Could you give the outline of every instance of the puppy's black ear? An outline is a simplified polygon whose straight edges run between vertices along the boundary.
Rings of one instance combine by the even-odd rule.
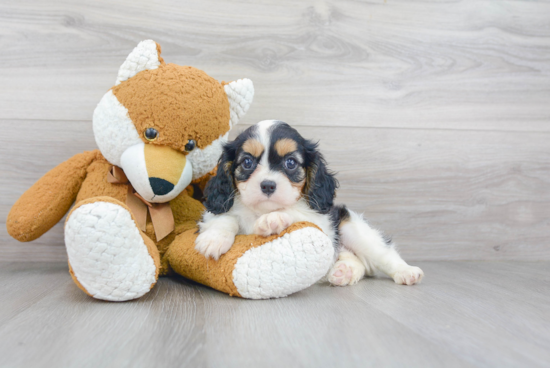
[[[205,188],[205,195],[206,199],[204,203],[205,206],[208,211],[214,214],[221,214],[230,210],[233,205],[234,201],[235,190],[233,176],[232,148],[230,145],[226,145],[223,153],[218,163],[217,172],[216,176],[209,180]]]
[[[306,180],[306,184],[304,188],[306,197],[311,208],[323,214],[328,213],[333,206],[336,190],[339,184],[333,173],[328,170],[326,163],[322,155],[317,149],[317,143],[306,141],[305,145],[306,149],[306,155],[308,158],[308,163]]]

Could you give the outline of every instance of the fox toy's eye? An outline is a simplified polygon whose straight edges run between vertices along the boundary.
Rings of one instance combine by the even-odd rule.
[[[152,128],[148,128],[144,131],[144,135],[145,137],[148,141],[153,141],[157,139],[159,135],[158,131],[156,129]]]
[[[285,167],[289,170],[293,170],[297,167],[297,163],[295,159],[293,158],[287,158],[285,161]]]
[[[253,163],[252,159],[248,158],[245,158],[241,164],[244,169],[248,170],[252,168],[253,164]]]
[[[185,151],[190,152],[195,149],[196,145],[196,141],[191,139],[191,140],[187,141],[189,142],[185,145]]]

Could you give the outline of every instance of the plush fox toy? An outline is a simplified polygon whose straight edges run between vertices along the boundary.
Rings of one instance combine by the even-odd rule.
[[[197,68],[164,63],[158,43],[148,40],[140,43],[128,57],[119,70],[116,85],[103,96],[93,114],[93,130],[99,150],[77,154],[47,173],[14,203],[7,220],[8,233],[20,241],[33,241],[59,222],[75,202],[65,222],[65,240],[72,279],[83,291],[95,298],[112,301],[121,301],[139,298],[154,286],[159,276],[176,273],[232,295],[254,299],[285,296],[309,286],[325,275],[335,256],[331,242],[315,225],[304,223],[294,225],[278,236],[238,236],[233,247],[217,261],[207,259],[195,250],[196,222],[200,219],[203,209],[201,202],[193,197],[201,196],[200,189],[217,163],[229,131],[249,109],[254,94],[253,83],[248,78],[221,84]]]

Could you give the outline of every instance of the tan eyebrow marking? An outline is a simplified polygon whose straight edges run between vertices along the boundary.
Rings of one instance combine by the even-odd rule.
[[[293,152],[297,150],[297,145],[296,141],[293,140],[288,138],[284,138],[279,140],[275,143],[275,148],[279,156],[283,157],[287,154]]]
[[[259,157],[262,153],[264,150],[264,146],[257,140],[253,138],[252,139],[248,139],[243,145],[243,149],[244,151],[249,153],[255,157]]]

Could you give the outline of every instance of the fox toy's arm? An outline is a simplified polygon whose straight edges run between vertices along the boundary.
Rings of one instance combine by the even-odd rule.
[[[98,151],[88,151],[76,155],[49,171],[19,198],[10,211],[6,223],[8,232],[11,236],[20,241],[25,242],[34,240],[41,236],[62,219],[74,201],[86,176],[88,167],[98,155]]]

